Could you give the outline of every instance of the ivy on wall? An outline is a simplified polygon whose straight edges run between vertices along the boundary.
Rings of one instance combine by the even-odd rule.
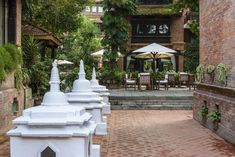
[[[0,83],[5,80],[7,75],[15,70],[16,71],[21,71],[22,60],[22,56],[21,52],[15,45],[11,44],[5,44],[7,45],[0,46]],[[19,87],[18,84],[16,86],[20,88],[20,85]],[[16,76],[16,80],[18,79]]]

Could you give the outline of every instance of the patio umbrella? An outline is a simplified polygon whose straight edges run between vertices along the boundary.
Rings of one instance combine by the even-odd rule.
[[[102,49],[98,51],[91,54],[93,56],[98,57],[102,57],[105,51],[106,50]],[[118,53],[118,57],[122,57],[122,55],[119,51]]]
[[[165,58],[173,56],[174,53],[178,53],[174,50],[155,43],[153,43],[151,44],[136,50],[131,53],[133,56],[134,54],[136,58],[153,58],[154,70],[155,72],[155,62],[157,58]]]

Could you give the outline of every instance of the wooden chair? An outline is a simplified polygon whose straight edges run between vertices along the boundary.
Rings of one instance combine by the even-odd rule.
[[[127,90],[128,86],[129,88],[133,88],[132,87],[136,90],[137,83],[137,79],[131,78],[130,79],[126,73],[124,81],[125,90]]]
[[[159,90],[162,84],[163,86],[164,84],[164,89],[167,90],[168,90],[168,74],[166,74],[164,80],[158,80],[160,79],[156,80],[157,89]]]
[[[185,73],[180,73],[179,78],[179,86],[180,88],[182,84],[185,84],[188,88],[189,86],[189,74]]]
[[[151,75],[148,73],[140,73],[138,79],[138,86],[139,90],[141,90],[141,86],[144,85],[146,86],[146,89],[150,89],[151,91],[152,87],[152,82]]]
[[[197,84],[195,80],[195,75],[191,74],[189,74],[189,89],[191,92],[191,88],[192,86],[195,91]]]
[[[170,85],[174,87],[175,87],[175,86],[177,83],[175,77],[175,75],[173,74],[167,74],[168,76],[168,85]]]

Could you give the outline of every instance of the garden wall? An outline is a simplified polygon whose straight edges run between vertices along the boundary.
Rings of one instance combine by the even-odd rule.
[[[235,45],[234,47],[235,39],[235,16],[235,12],[234,8],[235,4],[235,1],[231,0],[200,0],[200,63],[206,65],[212,65],[216,66],[220,63],[225,63],[228,67],[228,76],[227,87],[223,87],[215,78],[215,82],[211,82],[207,76],[203,81],[204,83],[199,84],[197,89],[194,95],[194,104],[193,109],[194,119],[198,121],[203,125],[208,128],[216,132],[220,136],[234,144],[235,144],[235,79],[233,75],[232,75],[235,64]],[[201,116],[199,113],[203,106],[207,106],[209,110],[209,114],[213,111],[218,111],[221,115],[220,121],[217,127],[213,123],[207,116]]]
[[[32,106],[32,97],[31,90],[30,88],[26,88],[19,90],[18,91],[15,87],[15,83],[14,74],[13,72],[12,74],[8,75],[5,82],[2,82],[0,86],[0,136],[3,132],[4,134],[11,126],[12,128],[12,120],[18,116],[20,116],[21,115],[24,108],[28,108],[28,107]]]

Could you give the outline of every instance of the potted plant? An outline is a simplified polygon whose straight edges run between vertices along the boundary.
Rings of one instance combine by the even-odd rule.
[[[213,84],[214,80],[214,76],[216,67],[213,65],[208,65],[206,69],[207,74],[210,76],[211,84]]]
[[[201,118],[202,118],[202,122],[205,123],[207,118],[207,116],[209,112],[209,110],[207,106],[205,105],[203,105],[199,111],[198,113]]]
[[[225,64],[221,63],[217,66],[216,70],[217,76],[218,81],[223,85],[226,86],[227,84],[227,74],[228,66]]]
[[[208,114],[208,119],[212,121],[213,123],[213,128],[215,132],[218,128],[218,123],[220,122],[221,116],[220,112],[218,111],[213,111]]]
[[[204,78],[204,76],[205,68],[203,64],[200,64],[196,69],[196,71],[197,81],[202,82]]]

